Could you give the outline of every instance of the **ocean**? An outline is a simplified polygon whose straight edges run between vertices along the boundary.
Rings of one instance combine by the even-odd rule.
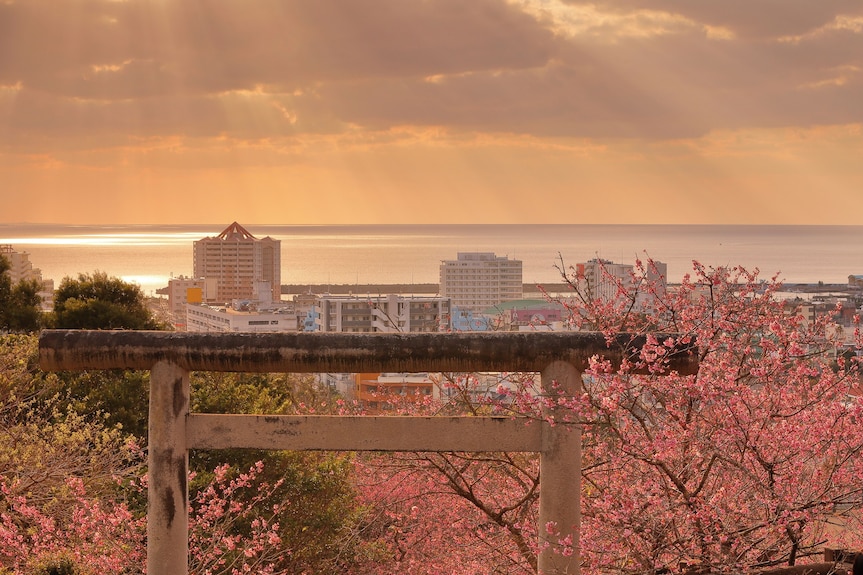
[[[810,283],[845,284],[850,274],[863,274],[863,226],[642,225],[258,225],[242,223],[253,236],[281,239],[282,283],[338,285],[437,283],[440,260],[455,259],[458,252],[483,251],[522,260],[524,283],[547,283],[560,281],[559,265],[566,267],[596,257],[627,264],[648,256],[668,264],[668,280],[675,283],[692,270],[693,259],[711,267],[736,266],[759,270],[762,278],[778,277],[788,283]],[[210,225],[163,225],[85,226],[38,224],[0,224],[0,244],[11,244],[16,251],[27,251],[34,266],[40,268],[44,277],[54,279],[56,286],[64,277],[99,271],[139,284],[147,296],[167,285],[168,278],[192,274],[192,245],[195,240],[219,234],[230,222]]]

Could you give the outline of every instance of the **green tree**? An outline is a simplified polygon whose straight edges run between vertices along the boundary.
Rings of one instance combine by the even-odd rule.
[[[278,567],[291,573],[326,572],[345,572],[366,552],[363,541],[354,535],[359,528],[363,511],[359,505],[350,478],[353,468],[351,455],[341,453],[302,452],[244,449],[224,449],[220,450],[195,450],[190,453],[190,465],[197,475],[190,485],[192,497],[213,480],[212,470],[222,463],[229,463],[234,474],[243,473],[259,460],[264,464],[261,479],[272,484],[284,480],[272,495],[276,500],[291,502],[281,507],[278,517],[280,537],[290,546]],[[329,413],[337,411],[338,398],[328,391],[317,387],[311,377],[294,374],[276,374],[194,372],[191,378],[191,410],[198,413],[247,413],[270,414]],[[243,496],[238,493],[234,495],[241,502]]]
[[[133,435],[141,445],[145,445],[147,440],[147,426],[150,382],[149,371],[133,370],[92,370],[84,372],[67,372],[56,374],[63,387],[65,400],[72,409],[81,414],[90,417],[99,417],[107,427],[119,427],[126,433]]]
[[[158,322],[148,308],[141,288],[115,277],[109,277],[106,273],[97,271],[92,274],[79,274],[77,280],[67,277],[63,279],[55,294],[53,326],[62,329],[131,329],[135,330],[164,329],[163,325]]]
[[[21,332],[30,332],[38,330],[41,323],[42,313],[40,309],[41,298],[38,294],[40,287],[39,282],[35,280],[22,280],[13,285],[10,276],[6,272],[10,269],[11,265],[5,257],[0,254],[0,331]]]

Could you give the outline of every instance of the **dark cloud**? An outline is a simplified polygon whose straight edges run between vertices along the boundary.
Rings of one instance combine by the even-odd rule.
[[[586,2],[579,0],[570,0],[568,4],[579,5],[590,4],[605,10],[621,12],[630,12],[636,10],[657,10],[681,15],[702,24],[727,28],[741,36],[751,38],[772,38],[801,35],[818,29],[833,22],[840,15],[863,15],[863,4],[858,0],[593,0]]]
[[[467,129],[504,131],[549,136],[670,138],[700,136],[712,129],[727,129],[863,122],[863,107],[857,105],[863,95],[863,35],[842,31],[817,36],[801,43],[711,40],[696,31],[650,37],[634,37],[601,44],[574,37],[547,67],[498,73],[486,72],[447,78],[437,83],[394,81],[323,85],[318,92],[329,110],[362,125],[381,127],[393,124],[420,124],[458,126]]]
[[[338,79],[446,74],[479,69],[511,69],[541,65],[552,55],[554,38],[532,18],[497,0],[406,2],[399,0],[318,0],[311,2],[300,0],[202,0],[195,2],[117,2],[90,0],[33,0],[0,5],[0,83],[22,81],[26,86],[63,95],[91,98],[118,98],[156,93],[190,93],[248,89],[263,83],[291,90],[334,78]]]

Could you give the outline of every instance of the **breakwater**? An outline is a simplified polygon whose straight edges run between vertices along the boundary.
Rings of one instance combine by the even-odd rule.
[[[408,284],[390,283],[388,284],[282,284],[281,289],[282,295],[294,295],[310,293],[315,294],[329,293],[334,294],[372,294],[376,295],[393,294],[426,294],[431,295],[439,293],[439,283],[420,283]],[[562,283],[545,283],[541,284],[525,283],[522,290],[526,294],[534,294],[544,290],[549,293],[559,293],[568,291],[569,287]]]

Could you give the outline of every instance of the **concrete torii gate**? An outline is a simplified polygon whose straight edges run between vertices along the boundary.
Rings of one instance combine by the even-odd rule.
[[[39,339],[40,366],[47,371],[125,368],[151,370],[149,407],[147,565],[149,575],[181,575],[188,572],[188,450],[236,447],[286,450],[381,451],[519,451],[540,453],[539,526],[554,522],[560,531],[552,537],[540,527],[538,569],[542,575],[579,574],[578,540],[580,520],[581,437],[579,429],[542,422],[532,425],[507,417],[292,416],[190,413],[189,371],[316,373],[320,372],[540,372],[543,392],[573,394],[580,390],[582,373],[591,357],[599,354],[617,363],[624,357],[636,356],[646,338],[622,333],[609,344],[604,334],[577,332],[464,333],[452,334],[179,333],[175,332],[44,330]],[[684,346],[670,355],[668,369],[689,375],[697,370],[697,356],[693,346]],[[558,539],[571,534],[575,552],[570,557],[553,551]]]

